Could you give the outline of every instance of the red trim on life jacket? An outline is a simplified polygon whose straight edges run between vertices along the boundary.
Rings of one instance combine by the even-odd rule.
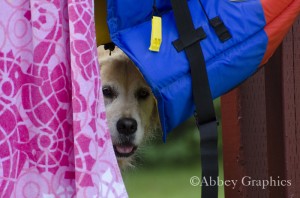
[[[261,0],[264,11],[265,16],[267,25],[264,29],[268,37],[268,45],[263,59],[261,65],[265,64],[272,55],[276,49],[280,44],[289,30],[295,20],[300,13],[300,0]]]
[[[264,13],[266,21],[267,24],[271,23],[274,19],[275,18],[281,14],[287,6],[291,4],[298,1],[296,0],[261,0],[261,3],[264,10]]]

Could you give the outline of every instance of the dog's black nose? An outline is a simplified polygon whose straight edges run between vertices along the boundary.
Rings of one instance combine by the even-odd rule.
[[[137,129],[137,123],[135,119],[129,118],[122,118],[118,120],[117,124],[117,128],[118,132],[125,135],[129,135],[135,133]]]

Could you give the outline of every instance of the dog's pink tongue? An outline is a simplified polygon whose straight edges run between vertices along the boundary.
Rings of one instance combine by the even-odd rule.
[[[120,153],[126,154],[132,152],[132,151],[134,147],[132,146],[116,146],[116,150]]]

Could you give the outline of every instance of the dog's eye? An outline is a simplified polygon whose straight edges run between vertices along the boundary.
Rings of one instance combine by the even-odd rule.
[[[104,97],[111,98],[117,97],[116,96],[116,94],[113,88],[109,86],[104,86],[102,89],[102,90]]]
[[[149,90],[145,88],[142,88],[138,90],[136,94],[136,95],[138,99],[144,99],[148,98],[148,97],[150,94]]]

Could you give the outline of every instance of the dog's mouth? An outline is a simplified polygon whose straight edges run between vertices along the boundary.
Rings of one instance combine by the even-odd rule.
[[[125,143],[127,144],[122,144],[114,145],[113,148],[114,146],[114,151],[117,157],[122,158],[129,157],[134,154],[137,149],[137,146],[130,143]]]

